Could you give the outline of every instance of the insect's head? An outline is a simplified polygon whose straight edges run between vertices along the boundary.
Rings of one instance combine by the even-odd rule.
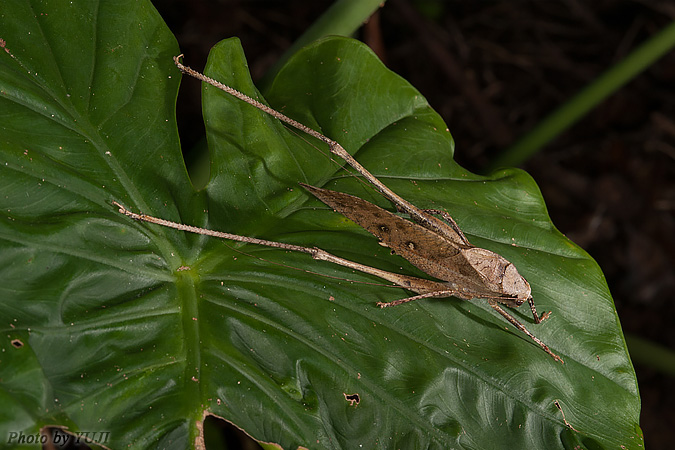
[[[511,262],[506,266],[502,280],[502,292],[511,298],[515,306],[519,306],[531,297],[531,288],[528,282],[520,275],[515,267]]]

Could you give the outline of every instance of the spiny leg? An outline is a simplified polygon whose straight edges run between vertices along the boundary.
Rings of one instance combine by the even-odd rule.
[[[537,343],[544,351],[558,361],[564,364],[563,359],[551,351],[548,346],[526,329],[525,326],[514,317],[507,312],[494,300],[488,299],[490,306],[502,315],[505,319],[519,330],[524,333]],[[377,305],[382,308],[395,306],[416,300],[428,298],[441,297],[446,297],[456,295],[456,291],[450,290],[445,291],[439,291],[427,293],[388,302],[378,302]],[[548,316],[548,312],[541,317],[540,321],[544,319]]]
[[[151,223],[175,229],[239,242],[270,247],[309,254],[315,260],[329,262],[376,276],[383,279],[394,283],[398,286],[412,291],[425,293],[422,298],[437,296],[450,296],[455,291],[446,289],[448,283],[419,278],[386,271],[341,258],[316,247],[306,247],[274,241],[266,240],[196,227],[166,220],[144,214],[134,213],[128,210],[117,201],[111,202],[118,208],[119,212],[135,220]],[[436,294],[431,295],[426,293]]]
[[[446,229],[447,225],[438,219],[423,214],[421,210],[395,193],[374,176],[357,161],[337,142],[291,118],[232,88],[200,73],[181,63],[182,54],[173,58],[176,66],[182,72],[224,91],[287,124],[327,144],[331,152],[341,158],[357,171],[388,199],[417,222],[428,228],[448,237],[454,241],[453,237]]]
[[[549,317],[551,313],[551,311],[546,312],[544,313],[540,316],[538,316],[534,302],[532,296],[528,296],[528,303],[532,312],[534,319],[535,323],[538,324]]]
[[[456,295],[456,291],[452,290],[445,290],[441,291],[438,291],[426,293],[414,296],[396,300],[389,302],[378,302],[377,305],[381,308],[396,306],[402,304],[416,300],[428,298],[443,297],[448,297]]]
[[[511,315],[507,312],[494,300],[489,299],[488,301],[491,307],[501,314],[503,317],[519,330],[527,335],[537,343],[542,349],[556,360],[564,364],[564,361],[557,355],[552,352],[547,345],[542,342],[542,341],[527,330],[524,325]]]

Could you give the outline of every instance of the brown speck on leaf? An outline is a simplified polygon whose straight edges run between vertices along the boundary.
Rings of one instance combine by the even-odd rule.
[[[14,57],[6,46],[6,42],[4,39],[0,38],[0,47],[4,49],[6,53],[7,53],[11,56]]]
[[[555,400],[554,402],[555,406],[559,409],[562,415],[565,425],[570,429],[578,433],[579,431],[577,430],[566,420],[564,412],[558,400]]]

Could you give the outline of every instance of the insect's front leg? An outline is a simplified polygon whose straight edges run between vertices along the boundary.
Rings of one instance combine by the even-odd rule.
[[[534,302],[532,296],[529,296],[528,301],[531,310],[536,324],[541,323],[541,322],[549,317],[551,313],[551,311],[546,312],[538,316]]]
[[[531,338],[535,342],[548,354],[556,360],[564,364],[564,362],[561,357],[551,351],[547,345],[534,335],[525,328],[525,326],[514,317],[503,309],[501,307],[495,300],[488,299],[490,306],[494,309],[516,328]]]

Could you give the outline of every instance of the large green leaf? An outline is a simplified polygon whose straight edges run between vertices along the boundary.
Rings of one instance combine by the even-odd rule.
[[[421,275],[406,262],[380,246],[373,237],[310,197],[296,183],[303,182],[351,193],[393,208],[319,152],[316,143],[285,128],[274,119],[208,86],[202,91],[213,173],[205,190],[195,192],[185,172],[173,113],[179,75],[170,58],[179,52],[174,39],[149,2],[32,2],[5,1],[0,19],[0,168],[1,246],[0,439],[55,424],[74,431],[109,432],[108,448],[182,448],[199,444],[202,417],[211,414],[225,418],[262,442],[313,448],[641,448],[638,387],[603,274],[591,258],[554,229],[534,181],[522,171],[504,170],[483,178],[461,169],[452,159],[453,141],[444,123],[414,88],[388,70],[359,42],[340,38],[324,39],[296,53],[273,82],[263,101],[337,140],[391,188],[420,207],[449,210],[472,242],[506,256],[530,282],[539,309],[554,311],[550,320],[535,326],[525,310],[513,313],[566,361],[561,366],[479,300],[430,299],[381,311],[374,303],[408,295],[400,290],[342,280],[379,281],[372,277],[276,249],[233,244],[132,221],[110,205],[114,199],[137,211],[195,225],[325,249],[340,256],[389,270]],[[238,40],[226,40],[211,51],[207,73],[251,95],[256,95]],[[358,405],[345,398],[358,393]],[[339,278],[326,278],[294,267]]]

